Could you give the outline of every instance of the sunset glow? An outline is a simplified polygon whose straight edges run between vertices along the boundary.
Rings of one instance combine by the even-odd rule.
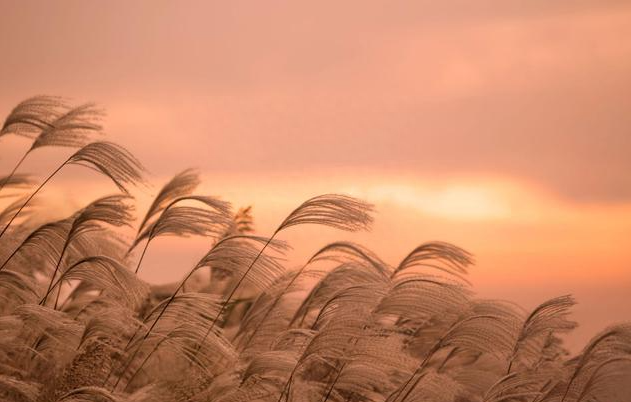
[[[387,263],[383,281],[396,277],[391,271],[414,248],[427,241],[449,242],[471,253],[475,262],[467,274],[474,294],[483,299],[507,299],[529,311],[544,301],[560,295],[573,295],[579,303],[571,310],[579,328],[560,334],[570,352],[579,353],[587,342],[607,325],[631,320],[631,1],[622,1],[464,0],[442,1],[201,1],[0,1],[0,78],[0,118],[7,117],[18,102],[37,94],[61,95],[75,106],[89,101],[104,109],[101,138],[122,145],[147,168],[129,191],[135,198],[134,224],[121,223],[112,230],[129,243],[141,239],[124,258],[147,289],[165,289],[178,283],[217,240],[231,237],[237,209],[252,206],[254,234],[288,242],[291,247],[282,258],[283,268],[299,270],[323,246],[341,239],[366,246]],[[222,230],[188,233],[180,227],[153,238],[153,226],[144,238],[137,226],[164,184],[189,167],[202,178],[197,193],[229,202],[232,209],[212,199]],[[97,165],[67,164],[41,190],[13,228],[67,218],[97,198],[121,190]],[[334,225],[298,224],[277,232],[279,225],[302,202],[320,194],[345,194],[374,205],[374,212],[362,203],[361,230],[374,218],[370,230],[344,231]],[[77,149],[63,143],[31,151],[16,172],[33,174],[38,185]],[[0,137],[0,176],[10,173],[35,139],[13,132]],[[52,284],[67,247],[65,242],[43,299],[33,291],[42,306],[57,308]],[[219,318],[236,293],[227,287],[211,294],[227,296],[217,314]],[[10,257],[17,240],[4,240],[2,252]],[[221,326],[214,319],[200,345]],[[257,247],[283,247],[258,237]],[[402,317],[400,332],[413,332]],[[342,393],[335,400],[360,401]],[[247,275],[258,260],[263,249],[245,271]],[[10,205],[9,198],[0,198],[0,207]],[[240,373],[257,369],[243,364]],[[510,376],[512,366],[497,371]]]

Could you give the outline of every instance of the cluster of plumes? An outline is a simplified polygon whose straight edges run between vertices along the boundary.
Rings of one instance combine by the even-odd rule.
[[[631,394],[631,324],[614,325],[592,339],[579,355],[570,358],[560,338],[575,327],[569,316],[574,302],[571,296],[554,297],[528,313],[508,302],[477,299],[465,277],[473,259],[468,252],[445,242],[427,242],[412,250],[398,265],[388,264],[363,246],[343,241],[325,245],[299,267],[288,267],[282,257],[289,244],[276,238],[283,230],[305,224],[323,225],[348,232],[370,228],[372,206],[350,197],[336,194],[317,196],[297,206],[269,237],[254,235],[251,211],[248,207],[233,214],[230,204],[212,196],[195,194],[200,179],[193,170],[183,171],[162,187],[139,223],[135,223],[131,189],[143,181],[143,168],[126,150],[112,143],[84,141],[99,128],[93,106],[71,107],[58,98],[36,97],[22,103],[8,116],[0,134],[17,134],[34,140],[39,145],[75,146],[79,149],[43,182],[14,172],[1,179],[4,208],[0,216],[4,228],[0,240],[0,397],[3,401],[38,402],[68,401],[163,402],[257,401],[440,402],[625,402]],[[68,163],[86,165],[114,182],[122,194],[102,197],[62,220],[36,223],[39,210],[30,200],[46,197],[40,189]],[[201,236],[208,240],[209,250],[179,283],[160,295],[137,275],[151,240],[161,236]],[[211,270],[209,287],[189,287],[191,281],[207,280],[196,274]],[[211,285],[221,277],[229,280],[218,290]]]

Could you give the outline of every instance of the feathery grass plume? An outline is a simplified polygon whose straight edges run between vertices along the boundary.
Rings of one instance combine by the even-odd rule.
[[[535,372],[524,371],[523,372],[507,374],[494,383],[485,393],[483,399],[484,402],[500,402],[508,400],[526,398],[533,400],[542,395],[542,390],[541,385],[545,383],[548,373],[543,374]]]
[[[44,305],[49,294],[54,287],[53,284],[62,262],[66,250],[73,241],[79,237],[93,231],[100,230],[104,224],[117,227],[126,226],[130,226],[130,222],[133,218],[132,212],[133,208],[131,205],[125,203],[130,197],[126,195],[122,195],[118,194],[104,197],[97,199],[77,213],[73,220],[69,231],[59,255],[56,265],[50,280],[46,294],[42,300]]]
[[[147,296],[149,290],[149,286],[140,280],[129,270],[117,261],[112,258],[105,256],[90,256],[75,262],[67,268],[66,268],[44,296],[41,301],[43,303],[50,293],[63,281],[79,280],[89,284],[94,288],[104,291],[106,296],[108,295],[129,308],[133,310],[139,307],[142,302]]]
[[[49,126],[45,127],[35,139],[28,153],[36,149],[47,146],[79,148],[89,143],[92,136],[102,131],[102,126],[98,123],[104,114],[103,110],[99,109],[94,104],[88,103],[75,107],[73,107],[53,121]]]
[[[423,373],[423,375],[419,378],[418,385],[410,393],[408,397],[410,401],[445,402],[452,402],[459,401],[459,396],[462,391],[462,386],[450,376],[440,374],[432,372]]]
[[[241,322],[235,337],[235,342],[241,351],[242,355],[253,354],[267,350],[275,340],[277,335],[288,327],[290,320],[293,315],[289,308],[281,304],[281,300],[289,293],[294,290],[294,284],[304,266],[298,271],[290,271],[279,277],[277,281],[262,292],[256,299]]]
[[[95,142],[87,145],[76,152],[71,156],[46,178],[40,185],[26,200],[4,227],[0,233],[0,237],[5,233],[14,220],[33,198],[44,186],[49,181],[65,166],[74,164],[84,166],[93,169],[110,178],[115,185],[126,194],[128,194],[127,186],[142,183],[143,179],[141,173],[144,169],[140,163],[127,151],[121,146],[108,142]]]
[[[421,381],[423,372],[431,358],[441,349],[451,346],[461,349],[493,354],[510,349],[511,332],[502,317],[489,314],[483,315],[472,315],[466,316],[452,325],[446,333],[440,337],[415,370],[401,386],[388,397],[387,401],[392,402],[396,401],[401,402],[407,399]]]
[[[29,154],[36,149],[47,146],[68,147],[80,147],[88,143],[92,135],[101,132],[102,128],[97,122],[103,114],[103,111],[98,109],[92,104],[84,104],[70,109],[58,115],[51,121],[38,127],[43,122],[35,120],[30,121],[36,125],[25,124],[29,127],[39,130],[39,134],[35,138],[30,148],[26,151],[10,173],[9,177],[13,176]],[[53,109],[51,113],[55,114],[58,110]],[[0,183],[0,192],[3,187]]]
[[[575,300],[569,295],[563,295],[549,300],[537,306],[525,320],[516,340],[512,353],[510,357],[506,374],[510,374],[513,365],[520,357],[527,362],[537,358],[540,354],[540,348],[543,347],[541,336],[552,334],[557,332],[562,333],[572,331],[578,324],[567,319],[570,314],[570,308],[576,304]]]
[[[564,402],[570,395],[579,393],[581,388],[580,377],[588,374],[602,363],[612,358],[627,356],[631,356],[631,323],[625,323],[623,324],[617,324],[607,328],[591,340],[585,347],[580,355],[568,380],[561,398],[559,402]]]
[[[42,257],[52,265],[55,264],[72,226],[72,219],[66,219],[44,224],[39,227],[30,233],[15,249],[5,260],[0,268],[0,271],[4,269],[11,260],[15,256],[19,253],[25,253],[30,260],[36,257]]]
[[[284,243],[255,236],[241,235],[222,239],[214,245],[210,251],[202,258],[180,283],[171,296],[155,308],[159,308],[156,317],[140,339],[140,344],[148,339],[165,313],[170,312],[169,308],[188,279],[192,276],[194,272],[203,267],[218,265],[230,271],[242,270],[246,263],[252,260],[253,255],[260,254],[253,244],[260,243],[268,244],[272,249],[281,252],[287,247]],[[273,257],[263,256],[259,260],[253,276],[249,279],[259,286],[265,286],[270,280],[270,275],[275,273],[282,268]],[[208,336],[213,332],[217,337],[217,329],[214,325],[224,312],[226,304],[223,303],[214,316],[208,329],[204,331],[204,336],[197,342],[196,351],[191,358],[195,358],[200,350],[206,345]],[[138,353],[139,347],[127,360],[123,373],[125,372]],[[123,375],[120,375],[114,387],[121,381]],[[200,325],[201,329],[205,325]]]
[[[450,315],[462,313],[469,305],[471,293],[467,288],[454,281],[450,281],[439,277],[418,274],[414,276],[407,276],[394,280],[388,293],[379,304],[375,313],[383,319],[389,317],[395,317],[399,320],[411,320],[415,322],[424,322],[436,317],[445,317]]]
[[[79,343],[79,348],[93,341],[108,341],[113,349],[122,354],[123,341],[128,340],[136,329],[142,325],[135,316],[134,311],[109,298],[107,299],[97,298],[89,306],[85,306],[79,314],[73,314],[77,320],[85,323],[84,330]],[[94,309],[88,312],[89,307]]]
[[[144,232],[151,219],[156,215],[163,211],[170,204],[176,200],[189,195],[197,188],[200,183],[199,175],[194,169],[187,169],[173,177],[169,182],[164,185],[154,199],[138,228],[137,236]]]
[[[0,302],[0,312],[9,311],[17,305],[35,303],[39,293],[38,284],[32,276],[19,272],[8,270],[0,271]]]
[[[121,146],[111,142],[94,142],[84,146],[80,149],[67,160],[66,164],[73,164],[85,166],[97,171],[110,178],[113,183],[124,193],[129,194],[129,185],[137,185],[143,183],[143,177],[144,167],[131,153]]]
[[[370,214],[373,210],[373,206],[355,198],[339,194],[326,194],[314,197],[306,201],[288,215],[275,232],[276,233],[289,227],[304,224],[315,224],[329,226],[338,229],[348,231],[368,230],[373,220]]]
[[[226,299],[217,317],[210,326],[209,331],[213,328],[217,320],[221,315],[232,298],[255,264],[280,231],[293,226],[303,224],[318,224],[348,231],[355,231],[369,228],[373,218],[369,214],[373,209],[372,205],[348,196],[335,194],[327,194],[314,197],[306,201],[293,211],[286,218],[278,227],[262,247],[238,281]]]
[[[575,400],[577,402],[593,400],[616,400],[629,397],[628,391],[626,394],[619,393],[617,385],[623,383],[627,383],[631,377],[631,356],[619,356],[612,357],[604,361],[594,368],[582,386],[582,390]]]
[[[219,310],[219,301],[214,295],[195,293],[183,293],[172,297],[158,304],[143,321],[147,329],[143,334],[135,333],[125,350],[130,352],[125,361],[114,387],[115,388],[124,377],[127,381],[127,387],[161,346],[168,346],[177,350],[177,355],[183,358],[188,362],[207,370],[218,370],[232,364],[236,358],[236,354],[230,342],[224,338],[220,329],[215,327],[211,341],[205,342],[207,335],[205,325]],[[136,358],[144,349],[144,359],[139,366],[129,370]]]
[[[65,102],[62,98],[53,96],[39,95],[27,99],[19,103],[10,113],[6,118],[0,130],[0,137],[4,135],[13,134],[30,138],[34,138],[43,130],[51,126],[52,122],[56,120],[68,108]]]
[[[388,280],[392,269],[370,250],[355,243],[341,241],[328,244],[322,248],[311,257],[303,269],[308,265],[322,261],[330,261],[338,263],[336,267],[327,273],[323,279],[319,281],[303,301],[291,320],[290,326],[300,319],[301,324],[311,310],[319,308],[335,293],[352,284],[371,283],[377,281]],[[299,271],[296,277],[303,272]]]
[[[467,279],[463,276],[467,274],[467,268],[473,264],[474,262],[471,254],[461,248],[445,242],[429,242],[420,245],[410,252],[399,264],[394,271],[392,275],[402,275],[407,274],[409,270],[416,268],[436,270],[437,271],[446,273],[457,278],[465,283],[469,283]]]
[[[218,266],[224,270],[232,273],[234,278],[237,278],[236,283],[232,284],[229,292],[217,314],[213,319],[202,342],[202,344],[225,312],[229,302],[246,279],[250,283],[259,289],[263,289],[271,285],[282,272],[283,268],[279,263],[277,257],[267,255],[262,253],[267,247],[277,253],[282,253],[289,247],[283,242],[258,236],[246,235],[235,235],[220,240],[201,260],[197,267],[207,266],[211,267]],[[260,244],[264,244],[260,250],[255,247]]]
[[[150,241],[156,237],[169,235],[182,237],[195,236],[213,236],[217,237],[225,232],[232,223],[230,212],[230,204],[211,196],[204,196],[190,195],[177,198],[173,200],[161,210],[159,217],[152,223],[145,226],[144,230],[140,232],[129,249],[128,253],[143,241],[147,241],[137,265],[135,272],[138,272]],[[183,205],[176,205],[187,201],[199,203],[204,207]]]
[[[311,330],[316,332],[302,352],[296,364],[289,375],[279,396],[279,402],[285,395],[288,401],[291,396],[290,389],[299,369],[308,366],[304,371],[306,376],[322,376],[338,374],[343,366],[343,360],[347,351],[353,348],[353,341],[364,336],[366,332],[365,324],[367,317],[380,297],[373,298],[368,295],[385,294],[386,290],[384,284],[365,284],[347,287],[332,297],[319,312],[318,316],[312,325]],[[320,395],[326,393],[327,385],[321,378],[310,378],[311,382],[320,383]],[[320,375],[323,371],[326,374]]]
[[[155,308],[159,310],[155,319],[144,333],[139,342],[142,343],[151,335],[156,326],[178,295],[189,278],[200,268],[217,264],[228,269],[239,269],[243,264],[242,258],[251,258],[251,254],[257,252],[249,242],[269,242],[268,239],[252,236],[242,235],[240,236],[234,236],[222,239],[215,244],[211,249],[189,272],[183,279],[168,299],[165,300]],[[199,343],[199,349],[203,346],[207,338],[214,329],[214,325],[218,318],[223,314],[224,304],[217,312],[209,328],[203,338]],[[274,260],[266,256],[261,260],[262,272],[265,273],[275,266]],[[137,347],[136,350],[127,360],[123,373],[127,371],[127,369],[136,356],[139,350]],[[272,243],[272,247],[280,251],[285,247],[283,243],[276,241]],[[259,275],[259,280],[263,282],[266,280],[264,275]],[[122,378],[122,374],[116,382],[115,387],[119,383]]]
[[[397,334],[386,334],[379,327],[369,329],[361,338],[357,338],[351,350],[347,352],[346,359],[334,380],[330,385],[328,395],[338,394],[345,400],[367,399],[374,400],[382,400],[383,396],[394,390],[395,380],[399,373],[412,371],[417,361],[410,356],[400,352],[404,347],[404,337]]]
[[[28,375],[27,379],[32,379],[44,383],[54,376],[67,362],[73,358],[82,330],[82,325],[65,314],[40,306],[32,304],[23,304],[14,309],[13,315],[19,318],[23,323],[20,335],[12,341],[11,346],[15,351],[10,365],[17,369],[25,371]]]

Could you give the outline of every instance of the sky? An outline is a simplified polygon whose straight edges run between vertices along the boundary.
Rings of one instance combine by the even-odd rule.
[[[429,240],[444,240],[463,246],[477,256],[470,276],[481,297],[508,298],[529,309],[550,297],[571,292],[577,297],[576,317],[581,325],[569,342],[574,349],[609,323],[631,319],[631,174],[631,40],[631,3],[624,1],[423,1],[364,1],[167,2],[1,1],[2,17],[0,25],[0,114],[6,115],[18,101],[36,94],[61,95],[79,102],[94,101],[107,110],[105,125],[109,138],[127,147],[147,166],[154,186],[139,197],[146,202],[170,176],[188,167],[197,167],[205,178],[202,191],[221,196],[237,205],[253,205],[257,231],[266,235],[301,201],[319,193],[344,192],[376,204],[376,222],[371,233],[350,235],[319,228],[295,228],[282,235],[295,246],[289,260],[298,264],[330,240],[348,239],[364,243],[393,265],[415,246]],[[202,240],[184,241],[170,238],[157,241],[146,257],[145,279],[158,283],[176,280],[207,247]],[[105,181],[75,170],[50,185],[46,195],[57,200],[59,213],[81,205],[91,196],[113,191]],[[0,140],[0,170],[7,171],[28,144],[18,139]],[[44,172],[57,161],[55,151],[41,150],[25,162],[24,171]]]

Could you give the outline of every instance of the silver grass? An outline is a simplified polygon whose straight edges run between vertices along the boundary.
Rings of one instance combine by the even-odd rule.
[[[521,355],[524,359],[531,360],[540,354],[536,343],[536,338],[557,332],[562,333],[571,331],[578,325],[574,322],[567,319],[570,313],[569,309],[577,303],[569,294],[551,299],[541,304],[535,308],[525,320],[516,340],[512,354],[509,359],[507,374],[511,372],[512,366]]]
[[[235,356],[232,346],[223,336],[219,328],[215,328],[210,339],[205,327],[205,323],[217,314],[220,308],[217,296],[193,293],[186,293],[179,295],[175,294],[155,307],[144,320],[146,330],[138,332],[134,335],[125,350],[129,351],[129,355],[125,360],[125,364],[120,375],[114,386],[116,387],[138,355],[142,355],[141,350],[145,351],[144,360],[130,374],[132,379],[141,370],[160,346],[169,346],[179,348],[180,355],[184,357],[190,362],[198,362],[206,356],[222,356],[225,365],[234,360]]]
[[[65,101],[61,98],[53,96],[39,95],[27,99],[19,103],[10,113],[6,118],[0,130],[0,136],[11,134],[32,138],[36,137],[42,130],[51,126],[52,122],[62,115],[67,108]]]
[[[90,284],[94,288],[99,289],[104,291],[106,296],[112,297],[132,309],[136,309],[147,296],[149,290],[149,286],[140,280],[130,271],[124,266],[114,259],[106,256],[90,256],[82,259],[73,263],[68,267],[64,271],[43,297],[42,302],[47,298],[50,293],[63,281],[67,281],[78,280]]]
[[[484,402],[499,402],[507,400],[523,398],[535,399],[542,394],[542,384],[544,384],[551,372],[540,373],[524,371],[523,372],[508,374],[502,377],[485,392],[483,399]]]
[[[94,104],[88,103],[70,109],[58,117],[48,125],[42,129],[35,139],[30,149],[27,153],[39,148],[47,146],[66,147],[78,148],[87,144],[90,140],[92,136],[101,132],[102,128],[99,121],[105,113],[102,110],[97,108]]]
[[[0,399],[19,402],[78,401],[175,402],[279,401],[359,402],[408,401],[447,402],[626,402],[631,392],[631,324],[614,325],[592,339],[579,355],[571,359],[559,336],[575,327],[568,314],[574,301],[568,295],[549,300],[528,313],[513,304],[497,300],[475,300],[465,276],[474,259],[467,252],[449,243],[429,242],[416,247],[394,268],[364,247],[346,242],[329,243],[298,269],[286,271],[281,260],[286,245],[275,238],[280,231],[301,224],[317,224],[350,231],[370,228],[372,206],[352,198],[333,194],[309,199],[289,215],[269,237],[252,236],[251,208],[232,214],[227,203],[213,197],[192,195],[200,180],[193,170],[182,171],[160,190],[139,226],[136,239],[146,247],[155,236],[211,236],[214,246],[160,302],[125,264],[129,244],[114,229],[130,223],[132,213],[124,196],[101,199],[63,220],[35,227],[29,219],[7,230],[20,213],[37,212],[30,200],[66,165],[81,164],[108,176],[124,191],[141,182],[142,168],[129,153],[110,143],[92,143],[77,151],[25,198],[18,198],[30,183],[25,176],[12,174],[0,180],[11,190],[0,195],[9,209],[4,214],[0,274]],[[34,139],[31,150],[44,146],[80,146],[99,130],[99,111],[89,104],[74,109],[53,98],[33,98],[15,108],[0,130],[0,135],[15,134]],[[201,288],[212,294],[189,292],[201,285],[184,286],[200,279],[201,269],[211,269],[213,282],[220,276],[228,278],[226,289]],[[58,309],[36,305],[61,287],[62,282],[73,284]]]
[[[306,201],[293,211],[289,215],[278,227],[259,251],[227,297],[217,317],[211,324],[209,331],[213,328],[217,320],[252,269],[279,232],[289,227],[302,224],[319,224],[344,230],[353,231],[367,229],[372,221],[370,214],[372,206],[354,198],[342,195],[329,194],[312,198]]]
[[[423,376],[424,371],[428,363],[437,351],[446,347],[451,347],[491,354],[498,353],[510,348],[510,342],[511,332],[502,318],[494,315],[487,314],[485,315],[474,315],[466,316],[452,325],[446,333],[440,337],[416,369],[398,389],[387,398],[390,402],[406,400],[419,384]]]
[[[221,264],[222,267],[230,269],[242,269],[243,265],[243,252],[249,251],[251,255],[245,254],[248,258],[257,251],[252,248],[252,243],[262,242],[268,245],[271,244],[273,249],[280,251],[285,247],[283,243],[255,236],[240,235],[222,239],[214,245],[211,249],[186,276],[180,283],[170,297],[158,306],[159,310],[155,319],[144,333],[140,341],[142,343],[149,337],[159,321],[173,302],[188,279],[200,268],[217,264]],[[214,329],[216,333],[215,323],[224,312],[227,304],[228,303],[224,302],[213,318],[203,338],[199,343],[200,349]],[[262,267],[261,273],[274,272],[277,268],[276,264],[272,258],[263,257],[260,261],[258,265]],[[123,371],[125,371],[138,352],[136,351],[128,360]],[[265,275],[258,275],[259,280],[266,280]],[[233,289],[230,298],[238,287],[239,282]],[[246,276],[242,274],[240,281]],[[246,273],[253,267],[249,266]],[[256,255],[260,257],[260,252]],[[122,377],[119,377],[118,383]]]
[[[446,273],[457,278],[466,283],[469,281],[463,276],[467,274],[467,268],[473,264],[473,259],[470,253],[458,247],[448,243],[442,242],[428,242],[420,245],[413,250],[402,260],[392,274],[398,276],[408,274],[408,271],[415,268],[426,269],[439,271],[439,273]]]
[[[102,229],[102,225],[108,225],[116,227],[129,226],[130,222],[133,217],[132,213],[133,207],[125,202],[130,198],[125,195],[112,195],[99,198],[78,212],[72,220],[72,224],[66,237],[50,280],[46,294],[40,303],[45,303],[49,294],[54,287],[53,284],[60,269],[61,265],[66,249],[78,238],[95,231]]]
[[[576,389],[581,387],[577,380],[586,373],[588,373],[603,362],[612,358],[631,355],[631,322],[624,324],[617,324],[607,328],[595,337],[585,346],[572,371],[560,401],[565,401],[570,394],[570,391],[577,393]]]
[[[96,142],[86,145],[71,156],[46,178],[39,186],[26,200],[6,224],[0,233],[0,237],[5,233],[14,220],[33,198],[45,185],[49,181],[65,166],[75,164],[85,166],[97,171],[110,178],[115,185],[122,191],[127,194],[129,185],[134,185],[142,183],[142,172],[144,169],[140,163],[127,151],[122,147],[113,143],[107,142]]]
[[[176,200],[189,195],[197,188],[200,183],[199,174],[195,171],[191,169],[187,169],[173,177],[170,181],[163,186],[152,202],[138,228],[138,235],[145,231],[147,225],[152,218],[163,211],[170,204]]]
[[[144,169],[140,162],[130,153],[124,148],[112,142],[94,142],[84,146],[80,149],[67,160],[66,164],[73,164],[85,166],[93,169],[110,178],[113,183],[124,193],[128,193],[130,185],[137,185],[143,183],[143,175]]]
[[[304,267],[296,272],[288,272],[284,275],[278,278],[278,280],[259,295],[241,322],[237,333],[235,337],[236,341],[243,354],[250,353],[267,350],[279,333],[287,328],[293,314],[286,306],[281,303],[285,296],[293,290],[294,284]]]
[[[148,225],[139,233],[129,249],[128,254],[144,240],[145,246],[136,267],[136,273],[138,272],[150,241],[158,236],[178,236],[182,237],[195,236],[213,236],[218,237],[226,231],[232,224],[230,213],[230,204],[211,196],[188,195],[176,198],[162,208],[157,219],[152,223]],[[201,204],[200,206],[177,205],[186,202]]]
[[[629,394],[625,395],[619,394],[616,385],[626,382],[631,378],[631,356],[615,356],[604,361],[594,368],[582,386],[582,390],[575,400],[577,402],[592,400],[618,400],[621,398],[627,398]]]
[[[371,285],[364,285],[352,286],[339,292],[323,307],[311,328],[311,329],[318,332],[308,343],[298,359],[279,395],[279,402],[287,394],[287,400],[291,396],[290,389],[298,370],[309,364],[316,364],[327,371],[332,370],[336,374],[340,372],[337,360],[343,357],[347,351],[353,349],[353,341],[361,337],[366,331],[364,325],[379,298],[373,299],[366,296],[381,291],[385,293],[385,286],[378,284]],[[314,374],[321,370],[314,370],[313,366],[305,372]]]
[[[39,148],[47,146],[68,147],[80,147],[88,143],[92,135],[101,132],[102,128],[98,121],[103,114],[102,110],[98,109],[92,104],[86,104],[68,109],[61,113],[58,107],[54,106],[55,100],[45,99],[36,99],[32,102],[26,102],[26,106],[18,109],[27,109],[22,114],[20,110],[8,117],[9,122],[6,133],[14,130],[18,134],[27,135],[37,133],[31,146],[24,154],[14,167],[9,176],[12,177],[30,153]],[[0,184],[0,192],[5,185]]]
[[[39,295],[38,283],[30,276],[26,274],[9,270],[4,270],[0,272],[0,307],[1,305],[0,311],[4,310],[5,311],[16,305],[37,303],[38,293]]]
[[[391,268],[368,249],[352,242],[335,242],[325,246],[315,253],[297,274],[296,278],[301,274],[307,266],[320,261],[332,261],[339,264],[334,269],[327,273],[323,279],[319,281],[302,303],[291,320],[291,324],[298,321],[302,322],[307,315],[309,311],[320,306],[334,294],[340,290],[353,284],[368,283],[389,280]]]
[[[459,313],[465,310],[469,304],[471,293],[468,289],[456,282],[437,277],[419,274],[414,276],[406,276],[393,282],[390,290],[380,303],[376,310],[376,314],[386,317],[391,316],[416,321],[425,321],[437,316],[444,316],[448,314]]]
[[[292,226],[306,224],[315,224],[333,227],[334,228],[349,231],[368,230],[372,222],[372,218],[370,214],[373,210],[373,206],[360,200],[345,195],[335,194],[326,194],[314,197],[306,201],[288,215],[275,231],[278,232]]]

